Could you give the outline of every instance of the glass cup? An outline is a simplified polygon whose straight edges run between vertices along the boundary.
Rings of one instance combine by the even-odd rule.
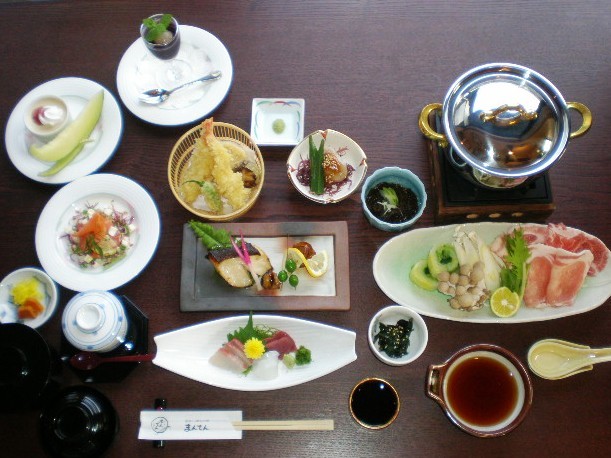
[[[148,50],[156,57],[163,60],[168,60],[176,57],[180,48],[180,34],[179,25],[176,19],[173,16],[167,30],[171,36],[164,39],[163,38],[157,42],[151,42],[146,37],[150,29],[143,24],[140,25],[140,34]],[[156,22],[159,22],[163,16],[163,14],[156,14],[149,17],[149,18]]]
[[[144,24],[140,24],[140,34],[147,49],[158,61],[153,65],[155,77],[158,84],[165,89],[171,89],[189,81],[193,78],[191,65],[179,55],[181,45],[180,28],[178,21],[173,16],[165,34],[166,38],[162,35],[155,43],[146,39],[149,28]],[[156,14],[148,17],[158,23],[165,14]]]

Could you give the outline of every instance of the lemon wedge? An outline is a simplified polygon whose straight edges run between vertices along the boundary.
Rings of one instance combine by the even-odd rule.
[[[324,250],[317,253],[309,259],[306,258],[301,251],[295,248],[289,248],[287,251],[287,259],[291,259],[294,260],[297,268],[302,266],[305,267],[309,275],[315,278],[322,276],[328,269],[328,253]]]
[[[521,301],[520,296],[506,287],[500,287],[494,291],[490,299],[491,308],[495,315],[505,318],[515,315],[520,307]]]

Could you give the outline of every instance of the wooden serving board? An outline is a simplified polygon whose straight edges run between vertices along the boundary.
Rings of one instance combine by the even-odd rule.
[[[219,275],[206,257],[208,251],[195,236],[188,224],[183,225],[183,234],[180,309],[185,312],[204,311],[346,310],[350,309],[349,252],[347,222],[335,222],[236,223],[210,224],[216,228],[223,228],[235,235],[243,234],[244,239],[262,248],[268,256],[276,273],[283,269],[286,249],[299,241],[309,241],[317,252],[325,248],[329,258],[329,269],[324,275],[316,279],[309,276],[304,268],[298,269],[299,285],[295,289],[286,282],[281,290],[257,291],[255,287],[243,288],[233,288]]]

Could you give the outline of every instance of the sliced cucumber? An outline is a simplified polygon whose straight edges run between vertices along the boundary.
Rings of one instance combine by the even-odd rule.
[[[410,280],[416,285],[421,288],[429,291],[433,291],[437,289],[438,284],[438,280],[432,277],[428,267],[427,258],[419,261],[414,265],[410,271],[409,276]]]
[[[454,247],[450,244],[438,244],[431,249],[428,256],[428,267],[431,275],[435,278],[442,272],[446,271],[451,272],[459,268],[458,258]]]

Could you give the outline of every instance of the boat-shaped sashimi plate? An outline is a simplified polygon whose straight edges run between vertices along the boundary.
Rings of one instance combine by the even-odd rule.
[[[351,331],[315,322],[293,318],[270,315],[254,315],[253,319],[254,325],[273,330],[282,331],[291,336],[297,346],[307,348],[310,352],[311,362],[289,368],[282,361],[278,361],[277,376],[270,378],[268,374],[264,377],[254,371],[234,371],[214,363],[211,359],[228,341],[228,335],[248,325],[249,316],[243,315],[206,322],[155,336],[157,351],[154,364],[185,377],[220,388],[243,391],[263,391],[279,389],[298,385],[326,375],[356,360],[355,343],[356,334]]]

